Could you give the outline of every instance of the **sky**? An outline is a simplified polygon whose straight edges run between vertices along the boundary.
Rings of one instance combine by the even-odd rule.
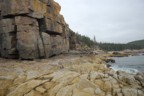
[[[78,32],[80,34],[85,35],[93,39],[95,35],[97,41],[100,42],[120,43],[125,43],[136,40],[144,39],[144,0],[54,0],[57,2],[61,5],[61,13],[64,17],[69,26],[74,32]]]

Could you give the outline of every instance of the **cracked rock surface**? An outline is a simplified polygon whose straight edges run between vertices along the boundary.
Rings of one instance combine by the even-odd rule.
[[[136,74],[131,74],[124,72],[120,71],[116,72],[111,69],[107,68],[103,61],[104,58],[101,56],[89,56],[83,55],[85,56],[75,55],[59,55],[61,56],[54,57],[47,60],[45,59],[41,60],[29,61],[9,60],[5,59],[0,59],[0,96],[144,96],[144,74],[140,73]]]
[[[66,52],[69,50],[69,33],[72,32],[69,27],[67,23],[65,22],[64,18],[60,13],[60,9],[61,9],[60,5],[53,0],[0,0],[0,56],[4,58],[11,58],[28,59],[49,58],[50,56],[57,55],[61,53]]]

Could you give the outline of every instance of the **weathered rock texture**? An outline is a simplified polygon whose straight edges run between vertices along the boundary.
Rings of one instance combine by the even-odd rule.
[[[77,49],[77,38],[75,34],[75,31],[74,33],[71,29],[70,32],[69,37],[70,49],[74,50]]]
[[[10,58],[32,59],[41,58],[47,58],[54,55],[59,54],[63,52],[68,51],[69,47],[69,30],[68,26],[65,22],[63,16],[59,13],[61,8],[60,5],[52,0],[0,0],[0,53],[1,57]]]
[[[52,58],[53,59],[45,59],[37,61],[24,61],[12,60],[8,61],[7,59],[0,59],[0,96],[144,96],[144,74],[131,74],[124,72],[119,71],[117,72],[107,68],[103,61],[102,62],[103,57],[97,56],[92,56],[88,55],[88,56],[69,55],[63,56],[65,55],[60,55],[60,56]]]
[[[70,29],[69,32],[69,46],[70,50],[75,50],[84,51],[89,49],[88,45],[84,42],[83,42],[80,40],[79,40],[78,36],[75,32]],[[93,50],[92,49],[90,50],[89,51],[89,52]]]

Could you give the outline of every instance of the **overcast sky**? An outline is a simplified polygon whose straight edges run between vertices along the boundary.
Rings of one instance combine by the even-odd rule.
[[[107,42],[124,43],[128,43],[126,42],[142,39],[144,39],[144,0],[54,0],[57,2],[61,5],[61,14],[65,16],[64,17],[66,21],[69,25],[72,30],[81,34],[89,36],[91,38],[93,38],[95,34],[95,36],[97,41]]]

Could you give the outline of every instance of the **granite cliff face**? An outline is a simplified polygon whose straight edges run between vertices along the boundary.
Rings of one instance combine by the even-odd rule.
[[[0,0],[0,56],[6,58],[11,58],[30,59],[43,58],[47,58],[51,56],[56,55],[69,50],[69,32],[70,30],[64,19],[62,15],[60,15],[60,9],[61,9],[60,5],[53,0]]]

